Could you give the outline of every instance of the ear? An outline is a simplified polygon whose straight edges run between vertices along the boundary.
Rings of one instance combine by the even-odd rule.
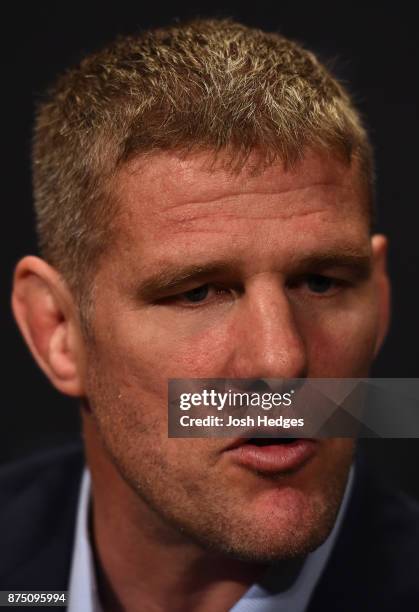
[[[12,300],[12,309],[17,323],[24,338],[36,361],[52,383],[59,391],[72,396],[80,396],[84,395],[83,382],[84,346],[76,308],[71,293],[59,273],[42,259],[28,255],[18,262],[14,274]]]
[[[378,307],[378,315],[377,336],[374,353],[374,357],[377,355],[382,345],[387,334],[390,322],[391,312],[391,293],[390,282],[387,271],[387,258],[388,244],[385,236],[377,234],[373,236],[371,242],[372,248],[373,270],[374,279],[377,293]]]

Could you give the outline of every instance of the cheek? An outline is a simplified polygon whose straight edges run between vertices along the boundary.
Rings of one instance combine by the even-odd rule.
[[[94,368],[113,396],[114,401],[121,398],[131,405],[143,406],[142,411],[156,411],[167,404],[167,379],[175,378],[212,377],[217,370],[217,365],[223,360],[226,347],[225,336],[221,326],[213,327],[190,334],[181,333],[176,325],[169,326],[162,324],[152,316],[138,316],[138,312],[114,312],[108,313],[101,311],[102,319],[97,318],[94,351],[90,359],[94,361]]]
[[[376,309],[372,303],[366,307],[348,310],[343,312],[335,312],[332,317],[321,317],[309,324],[305,331],[306,335],[306,344],[308,348],[310,369],[309,375],[317,377],[363,377],[367,375],[373,359],[378,327]]]

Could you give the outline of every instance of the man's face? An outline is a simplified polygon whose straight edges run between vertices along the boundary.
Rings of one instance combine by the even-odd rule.
[[[224,169],[209,169],[208,156],[202,154],[183,159],[173,154],[160,154],[145,162],[134,161],[120,171],[114,188],[122,211],[118,220],[119,240],[99,264],[86,377],[87,395],[104,442],[121,474],[144,503],[169,525],[210,548],[242,558],[263,561],[305,553],[319,545],[329,533],[339,507],[352,458],[353,440],[319,439],[313,457],[294,471],[265,474],[236,463],[227,449],[229,439],[169,439],[167,435],[167,379],[172,378],[211,378],[366,377],[383,332],[381,294],[383,249],[370,237],[366,208],[366,196],[356,170],[328,156],[309,154],[294,169],[286,171],[278,162],[257,175],[246,168],[237,176]]]

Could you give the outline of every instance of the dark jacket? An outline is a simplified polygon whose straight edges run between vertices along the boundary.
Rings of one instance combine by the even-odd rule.
[[[362,458],[358,457],[353,491],[346,516],[336,543],[323,575],[313,595],[308,612],[419,612],[419,503],[380,484],[369,474]],[[82,448],[79,443],[49,452],[0,469],[0,590],[67,590],[68,585],[79,489],[84,460]]]

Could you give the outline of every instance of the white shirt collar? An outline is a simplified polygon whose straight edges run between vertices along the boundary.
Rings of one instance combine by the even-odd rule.
[[[68,612],[102,612],[98,597],[93,556],[89,538],[89,530],[88,525],[90,494],[91,482],[89,469],[85,467],[81,481],[76,522],[69,586],[69,599]]]
[[[323,544],[307,556],[298,577],[288,589],[275,594],[268,592],[259,584],[254,584],[232,608],[230,612],[290,612],[304,612],[315,588],[326,565],[341,526],[353,486],[354,470],[352,465],[344,495],[335,524],[330,534]],[[90,489],[90,472],[86,466],[82,476],[78,506],[69,585],[69,601],[68,612],[102,612],[98,597],[94,563],[89,537],[88,519],[89,515]]]

